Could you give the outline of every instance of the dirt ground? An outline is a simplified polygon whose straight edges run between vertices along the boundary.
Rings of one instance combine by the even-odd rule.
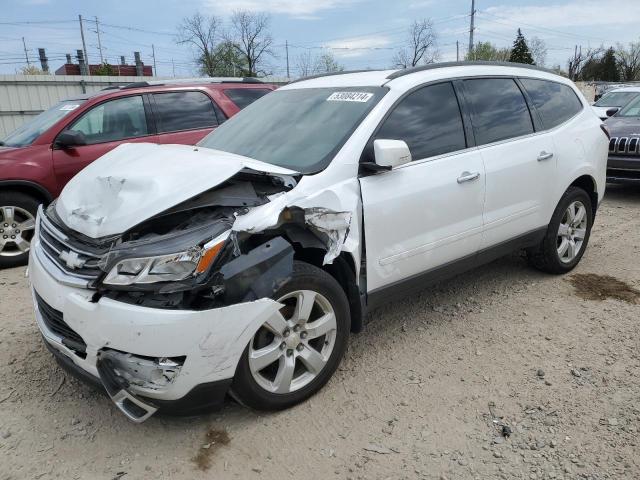
[[[0,479],[227,479],[341,478],[354,479],[640,479],[640,452],[638,433],[640,426],[640,306],[637,302],[640,285],[640,188],[611,187],[599,212],[586,256],[573,274],[562,277],[545,275],[529,268],[519,254],[508,257],[425,291],[418,297],[391,304],[373,313],[365,332],[352,337],[348,353],[336,375],[317,396],[291,410],[274,414],[259,414],[230,403],[220,412],[196,418],[153,418],[141,425],[131,424],[103,396],[62,373],[43,346],[36,327],[23,268],[0,272],[0,437]]]

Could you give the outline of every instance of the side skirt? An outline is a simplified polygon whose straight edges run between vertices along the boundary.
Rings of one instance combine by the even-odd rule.
[[[534,246],[540,243],[546,234],[547,225],[515,238],[479,251],[475,253],[430,270],[377,289],[368,293],[367,298],[367,312],[387,303],[412,295],[436,283],[453,277],[472,269],[495,260],[518,250]]]

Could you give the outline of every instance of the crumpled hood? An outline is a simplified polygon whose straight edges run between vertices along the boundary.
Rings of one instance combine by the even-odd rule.
[[[122,144],[92,163],[75,176],[65,187],[56,204],[56,213],[67,226],[91,238],[98,238],[122,233],[147,219],[222,183],[244,168],[284,176],[296,174],[296,172],[242,156],[205,148],[181,145],[161,145],[144,143]]]

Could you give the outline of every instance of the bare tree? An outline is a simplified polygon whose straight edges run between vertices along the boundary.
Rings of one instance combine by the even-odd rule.
[[[433,27],[432,21],[428,19],[414,21],[410,27],[408,33],[407,46],[399,50],[394,56],[393,61],[395,65],[400,68],[404,68],[413,67],[421,63],[427,64],[435,62],[438,58],[437,41],[437,36]]]
[[[547,52],[546,42],[538,37],[533,37],[528,40],[528,44],[529,50],[533,58],[535,65],[540,66],[544,66],[546,62]]]
[[[184,18],[178,29],[177,43],[189,45],[196,51],[196,60],[202,73],[211,76],[215,76],[215,69],[214,52],[216,48],[219,36],[217,31],[220,23],[219,19],[214,16],[206,17],[199,13],[197,13],[192,16]]]
[[[307,50],[303,53],[299,54],[296,60],[296,67],[298,70],[301,77],[309,76],[314,74],[315,62],[310,50]]]
[[[630,42],[628,48],[625,48],[622,44],[618,44],[616,50],[616,57],[622,78],[622,80],[627,81],[640,80],[640,41],[638,42]]]
[[[327,51],[318,57],[315,63],[315,72],[319,74],[329,73],[343,71],[344,67],[338,63],[333,54]]]
[[[243,11],[235,11],[231,17],[231,31],[228,35],[228,40],[233,41],[238,47],[239,53],[245,58],[248,71],[246,75],[253,77],[265,71],[260,68],[264,65],[265,57],[274,55],[271,49],[273,40],[269,32],[270,17],[266,14]]]
[[[302,77],[317,74],[322,74],[340,71],[344,71],[344,66],[338,63],[333,54],[328,51],[320,55],[313,55],[308,49],[306,52],[299,55],[296,61],[296,66]]]
[[[585,64],[590,62],[602,54],[604,49],[603,47],[595,48],[590,48],[583,52],[582,47],[576,45],[574,49],[574,54],[568,61],[568,66],[567,73],[569,78],[574,81],[579,79]]]

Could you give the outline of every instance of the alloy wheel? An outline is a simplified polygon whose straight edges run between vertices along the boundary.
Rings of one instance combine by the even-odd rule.
[[[14,206],[0,206],[0,256],[11,257],[21,255],[29,251],[31,239],[32,239],[35,227],[35,218],[30,212],[20,207]]]
[[[559,227],[557,235],[557,251],[561,262],[566,263],[572,262],[582,250],[587,230],[587,226],[588,218],[586,208],[582,202],[578,201],[574,201],[569,205],[562,218]]]
[[[298,290],[286,294],[276,301],[284,305],[279,312],[270,319],[256,332],[249,346],[248,353],[249,368],[254,379],[260,387],[272,393],[283,394],[294,392],[304,387],[314,380],[323,370],[329,360],[335,344],[337,331],[337,324],[335,312],[329,301],[320,293],[309,290]]]

